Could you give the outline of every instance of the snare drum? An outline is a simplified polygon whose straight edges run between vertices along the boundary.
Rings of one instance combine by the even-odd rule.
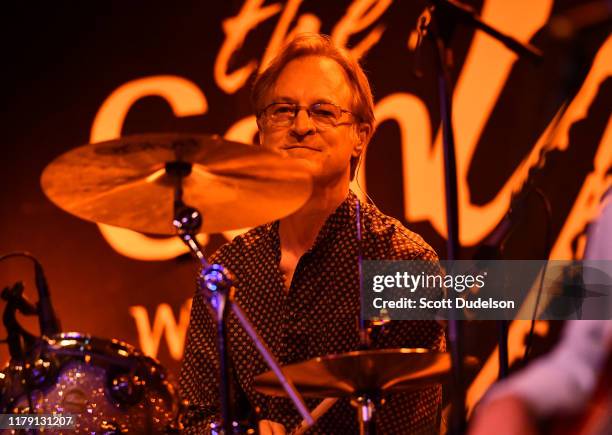
[[[157,361],[144,355],[129,344],[116,340],[101,339],[78,333],[63,333],[43,340],[24,364],[10,364],[5,370],[0,385],[0,408],[3,413],[69,414],[74,416],[75,426],[69,432],[96,433],[161,433],[173,429],[178,413],[178,402],[175,390],[168,380],[166,371]]]

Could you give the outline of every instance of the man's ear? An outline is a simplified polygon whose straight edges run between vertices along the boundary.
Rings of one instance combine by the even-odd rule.
[[[352,156],[356,157],[360,156],[369,141],[371,135],[372,129],[371,125],[364,123],[360,123],[357,127],[357,139],[353,151]]]

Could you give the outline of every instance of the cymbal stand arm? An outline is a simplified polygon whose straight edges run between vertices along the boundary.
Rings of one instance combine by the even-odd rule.
[[[195,237],[202,225],[202,215],[197,209],[187,206],[182,200],[183,190],[182,185],[183,179],[191,173],[192,164],[180,161],[166,162],[166,171],[174,180],[175,186],[173,227],[175,227],[178,237],[186,244],[190,251],[199,261],[203,271],[208,270],[209,266],[201,246]],[[218,288],[214,283],[204,282],[206,287],[220,290],[204,295],[216,314],[216,319],[220,368],[220,378],[221,426],[226,434],[233,434],[233,418],[230,402],[230,385],[229,356],[227,346],[227,324],[226,320],[229,306],[229,292],[219,284]]]
[[[232,301],[230,307],[240,322],[243,328],[248,334],[269,367],[275,374],[296,408],[306,423],[311,426],[314,425],[315,421],[293,383],[290,379],[285,376],[276,360],[261,337],[250,323],[248,319],[240,307],[236,302]]]
[[[173,178],[175,186],[174,201],[174,209],[173,226],[176,228],[177,234],[187,246],[191,252],[202,263],[202,267],[209,265],[206,261],[203,250],[196,237],[196,236],[202,225],[202,215],[197,209],[187,206],[183,201],[183,179],[191,173],[192,167],[190,163],[179,161],[166,162],[165,169],[167,174]]]
[[[234,299],[235,288],[233,284],[234,277],[229,270],[218,264],[212,264],[202,271],[200,283],[201,290],[205,298],[209,300],[214,310],[219,313],[223,309],[231,309],[240,323],[242,327],[247,333],[270,368],[276,375],[287,394],[302,417],[309,425],[314,425],[314,420],[302,398],[292,382],[284,374],[275,358],[264,341],[259,335],[244,312],[239,305]]]
[[[221,426],[225,434],[234,434],[233,415],[230,402],[230,384],[229,355],[227,345],[227,316],[230,304],[231,286],[226,286],[223,279],[215,283],[213,275],[222,266],[216,265],[209,265],[206,259],[202,248],[195,236],[201,225],[202,220],[201,215],[196,209],[185,206],[182,202],[175,201],[175,216],[173,224],[177,230],[177,234],[188,247],[193,255],[200,261],[203,279],[199,281],[199,292],[203,295],[215,314],[215,320],[217,328],[217,345],[219,354],[220,378]],[[202,291],[207,288],[210,291]]]

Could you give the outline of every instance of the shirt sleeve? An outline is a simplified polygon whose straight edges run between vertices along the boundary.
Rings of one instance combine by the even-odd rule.
[[[593,392],[609,349],[605,344],[612,341],[612,320],[573,320],[566,323],[562,340],[550,354],[536,361],[524,370],[492,387],[481,403],[489,402],[504,397],[513,396],[518,397],[525,401],[535,416],[545,418],[556,412],[571,412],[580,410]]]

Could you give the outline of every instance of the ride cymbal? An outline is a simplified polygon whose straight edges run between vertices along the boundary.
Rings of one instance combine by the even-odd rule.
[[[165,169],[176,162],[189,170],[182,180],[182,200],[186,205],[198,209],[203,217],[202,231],[210,233],[255,226],[283,217],[300,208],[307,200],[311,191],[311,179],[298,161],[285,158],[260,147],[225,140],[215,135],[165,134],[143,134],[123,137],[115,140],[85,145],[69,151],[57,158],[44,169],[41,179],[42,191],[60,208],[83,219],[152,234],[172,235],[176,232],[172,224],[177,179]]]

